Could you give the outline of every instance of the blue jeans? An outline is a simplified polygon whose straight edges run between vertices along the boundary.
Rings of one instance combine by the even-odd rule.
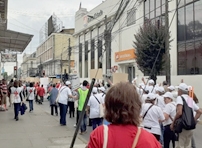
[[[81,133],[86,131],[87,129],[87,117],[86,113],[85,113],[80,126]],[[78,111],[79,115],[79,119],[81,115],[81,113],[83,111]]]
[[[160,138],[160,142],[163,146],[164,144],[164,136],[163,138],[164,132],[164,127],[162,123],[160,123],[161,133]]]
[[[66,125],[66,117],[67,109],[67,105],[59,103],[60,109],[60,124],[62,125]]]
[[[15,118],[17,118],[20,110],[20,104],[22,103],[14,103],[14,110]]]
[[[29,100],[29,106],[31,112],[33,109],[33,100]]]
[[[92,121],[92,126],[93,130],[98,126],[102,125],[103,121],[103,119],[101,118],[93,118]]]

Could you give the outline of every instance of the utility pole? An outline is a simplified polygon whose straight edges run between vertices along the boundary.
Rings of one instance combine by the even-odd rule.
[[[71,40],[69,37],[69,41],[68,54],[68,72],[70,75],[71,71],[71,51],[72,49],[70,44]]]
[[[61,68],[61,82],[62,80],[62,71],[63,65],[62,56],[62,52],[61,54],[61,60],[60,64]]]
[[[165,25],[166,37],[165,44],[166,60],[165,58],[166,62],[166,80],[169,85],[171,84],[171,76],[170,67],[171,69],[170,64],[170,60],[169,45],[169,35],[170,37],[169,30],[169,10],[168,12],[169,6],[169,1],[167,0],[165,2]]]

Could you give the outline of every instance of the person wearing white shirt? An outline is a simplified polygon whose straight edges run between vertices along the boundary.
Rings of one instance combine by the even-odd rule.
[[[100,95],[96,94],[99,92],[97,92],[97,88],[95,87],[93,87],[92,91],[93,95],[90,96],[88,103],[88,110],[90,110],[90,114],[89,117],[92,121],[92,126],[93,130],[98,126],[102,125],[103,119],[104,118],[100,117],[100,104],[104,104],[103,100],[101,99]]]
[[[60,107],[60,123],[63,127],[64,126],[66,125],[66,120],[67,106],[69,96],[71,98],[72,98],[76,99],[77,97],[72,95],[72,93],[70,89],[71,85],[71,82],[70,81],[66,81],[65,85],[66,84],[67,85],[62,86],[59,90],[58,98],[58,102]]]
[[[165,107],[164,97],[162,96],[165,92],[164,87],[158,87],[156,90],[157,94],[156,105],[158,106],[163,110]]]
[[[161,108],[153,104],[155,104],[156,95],[152,93],[149,93],[145,102],[146,103],[142,105],[142,109],[141,114],[140,114],[143,119],[143,122],[142,122],[144,129],[151,133],[155,136],[158,141],[160,140],[161,130],[159,122],[163,122],[165,119],[165,118],[161,109]]]
[[[30,111],[29,112],[33,111],[33,101],[35,97],[35,86],[34,88],[33,83],[30,83],[30,85],[28,88],[27,86],[28,98]]]
[[[13,87],[10,88],[10,93],[14,95],[14,111],[15,115],[14,120],[15,118],[17,122],[19,119],[18,115],[20,110],[21,103],[23,102],[22,97],[21,95],[20,97],[21,92],[23,88],[21,87],[19,87],[19,82],[18,81],[14,81],[14,83]]]
[[[174,98],[173,102],[174,101],[176,101],[176,99],[178,96],[178,94],[176,90],[175,92],[175,87],[171,85],[172,86],[170,86],[167,88],[169,93],[170,92],[171,92]]]
[[[98,90],[99,90],[99,94],[98,94],[101,98],[104,103],[105,99],[106,93],[105,94],[106,89],[103,87],[99,87]]]
[[[164,129],[164,133],[163,137],[164,141],[164,148],[169,148],[170,144],[170,141],[172,141],[173,148],[175,148],[175,139],[176,141],[175,133],[170,129],[170,125],[171,125],[174,118],[176,114],[176,103],[174,102],[173,101],[174,98],[171,92],[167,92],[163,95],[165,103],[166,104],[164,109],[163,110],[164,115],[165,117],[165,121],[163,123]]]
[[[189,90],[188,92],[188,87],[185,83],[181,83],[178,87],[178,96],[176,102],[177,107],[176,110],[177,110],[176,115],[170,127],[172,131],[174,129],[174,125],[175,121],[181,117],[183,113],[183,101],[182,97],[183,97],[189,107],[193,109],[196,113],[195,117],[195,123],[200,116],[201,116],[202,112],[202,110],[198,107],[190,96],[188,96]],[[193,136],[193,130],[188,130],[182,129],[182,131],[183,132],[179,133],[178,140],[176,143],[176,147],[179,148],[185,148],[183,147],[189,148],[187,147],[191,148],[191,140]]]

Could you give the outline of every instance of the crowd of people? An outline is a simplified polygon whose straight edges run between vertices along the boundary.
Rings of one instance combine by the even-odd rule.
[[[135,79],[132,83],[126,82],[127,83],[122,82],[114,85],[111,81],[106,86],[102,83],[96,83],[93,88],[86,109],[84,106],[90,87],[88,81],[84,80],[80,87],[76,90],[72,90],[71,81],[59,82],[56,84],[50,84],[47,89],[47,99],[49,100],[51,108],[51,115],[58,115],[59,112],[61,126],[65,126],[67,114],[69,110],[69,117],[71,118],[76,116],[75,126],[77,126],[79,118],[84,107],[85,111],[80,127],[80,134],[85,134],[87,130],[87,123],[92,125],[92,130],[87,148],[127,148],[131,147],[142,148],[146,147],[155,148],[161,148],[159,147],[169,148],[171,143],[173,148],[195,148],[194,133],[194,128],[187,130],[182,127],[182,131],[177,133],[175,131],[175,123],[181,117],[184,112],[183,108],[185,104],[193,110],[194,121],[197,125],[197,121],[202,113],[202,110],[197,106],[198,100],[195,93],[193,92],[192,87],[187,85],[183,81],[177,86],[168,85],[166,81],[161,84],[156,84],[152,79],[147,82],[146,83],[143,77],[141,84],[136,84]],[[29,101],[29,112],[34,111],[33,100],[37,103],[42,104],[46,92],[42,85],[38,83],[27,83],[15,80],[16,81],[11,80],[8,84],[4,79],[0,83],[1,95],[0,100],[1,104],[0,109],[4,111],[8,110],[13,104],[14,108],[14,118],[17,122],[19,119],[19,113],[20,107],[24,101]]]

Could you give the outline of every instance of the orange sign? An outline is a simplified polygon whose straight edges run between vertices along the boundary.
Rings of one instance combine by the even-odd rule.
[[[126,50],[118,52],[115,53],[115,62],[125,61],[130,60],[132,60],[136,58],[135,51],[135,49],[128,49],[130,50]]]

